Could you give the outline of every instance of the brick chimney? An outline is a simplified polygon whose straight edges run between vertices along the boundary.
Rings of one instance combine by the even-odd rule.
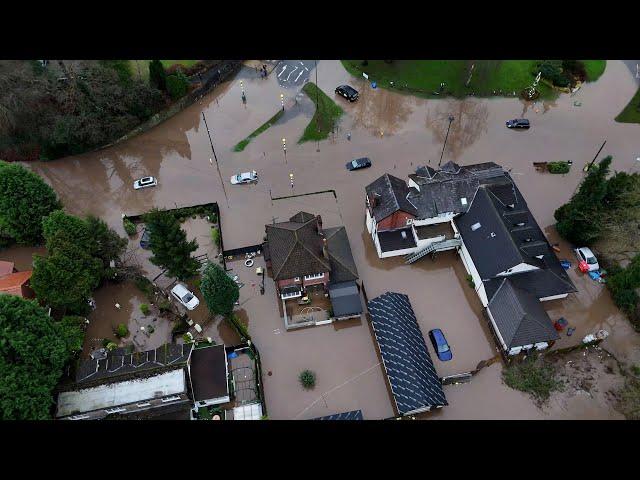
[[[324,236],[322,239],[323,244],[322,249],[322,250],[324,258],[328,260],[329,259],[328,248],[328,242],[326,238]]]
[[[317,215],[317,231],[319,235],[324,236],[322,225],[322,219],[320,215]]]

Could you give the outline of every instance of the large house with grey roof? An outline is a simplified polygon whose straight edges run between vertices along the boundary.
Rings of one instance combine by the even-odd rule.
[[[504,352],[514,354],[531,348],[544,349],[557,337],[549,329],[551,321],[542,308],[531,310],[535,302],[564,298],[576,289],[529,209],[521,193],[507,172],[493,162],[463,166],[450,161],[437,170],[427,166],[418,168],[406,182],[387,173],[366,187],[366,226],[380,258],[403,255],[409,264],[427,255],[446,250],[456,250],[473,281],[476,292],[487,311],[491,326]],[[528,332],[528,335],[512,335],[506,331]],[[510,307],[498,306],[510,302]]]
[[[266,239],[263,249],[267,266],[271,271],[279,298],[283,301],[296,300],[306,295],[308,291],[319,289],[330,297],[334,318],[341,319],[359,317],[362,312],[362,307],[357,282],[358,274],[345,228],[344,226],[324,228],[321,217],[305,212],[299,212],[287,221],[266,225]]]

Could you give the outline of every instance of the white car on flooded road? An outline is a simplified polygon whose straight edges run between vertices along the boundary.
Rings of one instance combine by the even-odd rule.
[[[182,284],[178,283],[172,288],[171,293],[179,302],[189,310],[194,310],[199,304],[199,299]]]
[[[152,176],[148,176],[135,181],[133,186],[136,190],[149,187],[156,186],[158,182],[156,178]]]
[[[258,181],[258,177],[257,172],[254,170],[250,172],[240,173],[242,174],[233,175],[230,180],[232,185],[249,183]]]

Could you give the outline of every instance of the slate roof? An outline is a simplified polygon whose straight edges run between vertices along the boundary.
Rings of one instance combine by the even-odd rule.
[[[516,273],[510,276],[518,287],[530,292],[540,298],[577,291],[529,209],[521,193],[514,182],[506,175],[507,182],[481,185],[467,213],[458,217],[454,221],[479,273],[485,284],[488,299],[497,289],[497,282],[489,282],[498,274],[521,263],[526,263],[544,271],[536,273],[532,272]],[[473,231],[470,227],[479,223],[480,227]]]
[[[363,416],[361,410],[356,410],[352,411],[346,412],[315,418],[310,420],[349,420],[353,421],[358,420],[363,420]]]
[[[521,273],[513,274],[508,277],[514,287],[518,288],[527,292],[539,299],[576,291],[576,289],[570,281],[560,276],[550,268],[544,268]],[[485,291],[488,299],[492,297],[501,285],[502,281],[505,277],[497,277],[483,282],[485,287]]]
[[[490,179],[500,178],[505,175],[501,167],[493,162],[489,162],[467,166],[461,166],[453,162],[447,162],[438,170],[428,166],[417,167],[415,174],[410,174],[409,178],[417,184],[419,189],[411,188],[395,177],[389,175],[381,177],[367,187],[367,195],[378,192],[379,204],[373,210],[375,219],[379,221],[398,210],[402,210],[412,214],[419,219],[433,218],[442,213],[462,213],[466,212],[479,185]],[[466,197],[466,203],[461,202]]]
[[[559,336],[552,324],[551,320],[539,301],[536,297],[514,286],[510,278],[504,278],[498,289],[489,302],[488,308],[500,333],[508,349],[515,347],[556,340]]]
[[[373,208],[373,215],[376,221],[380,221],[399,210],[406,212],[414,216],[418,215],[417,208],[406,199],[410,192],[410,189],[405,181],[389,174],[384,174],[365,188],[367,196],[371,199],[375,198],[375,205]]]
[[[136,352],[122,355],[115,351],[109,353],[105,359],[95,360],[86,360],[79,363],[76,374],[76,384],[95,383],[102,383],[122,381],[123,376],[149,373],[156,370],[169,367],[173,368],[187,363],[193,344],[166,344],[156,349],[143,352]]]
[[[331,270],[330,262],[323,256],[323,245],[322,238],[318,233],[318,217],[305,212],[299,212],[287,222],[282,222],[271,225],[266,225],[267,243],[268,243],[274,280],[280,280],[323,272]]]
[[[447,405],[441,382],[437,374],[407,295],[392,292],[388,292],[369,301],[368,307],[375,336],[383,361],[385,369],[396,404],[398,413],[402,415],[429,408]]]
[[[229,395],[227,377],[227,359],[224,344],[219,344],[200,348],[194,349],[191,356],[190,374],[195,402],[200,401],[221,398]]]
[[[328,243],[328,251],[331,270],[330,279],[333,283],[350,281],[358,279],[358,273],[352,253],[348,237],[344,226],[323,229]]]
[[[347,281],[349,282],[333,283],[329,285],[329,295],[332,306],[333,313],[335,317],[343,317],[361,314],[363,310],[362,304],[358,287],[355,281]]]

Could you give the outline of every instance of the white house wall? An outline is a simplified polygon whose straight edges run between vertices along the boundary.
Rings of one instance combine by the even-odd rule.
[[[462,239],[460,237],[462,244],[458,251],[468,274],[472,277],[475,287],[474,285],[475,290],[479,297],[484,308],[488,306],[488,301],[485,290],[484,285],[480,276]]]
[[[449,222],[454,218],[455,214],[451,212],[443,214],[439,216],[426,219],[419,219],[421,220],[415,219],[413,221],[414,226],[422,226],[442,223]]]
[[[506,343],[505,343],[497,326],[489,308],[487,308],[486,311],[493,327],[493,329],[500,342],[501,346],[505,351],[507,350]]]

